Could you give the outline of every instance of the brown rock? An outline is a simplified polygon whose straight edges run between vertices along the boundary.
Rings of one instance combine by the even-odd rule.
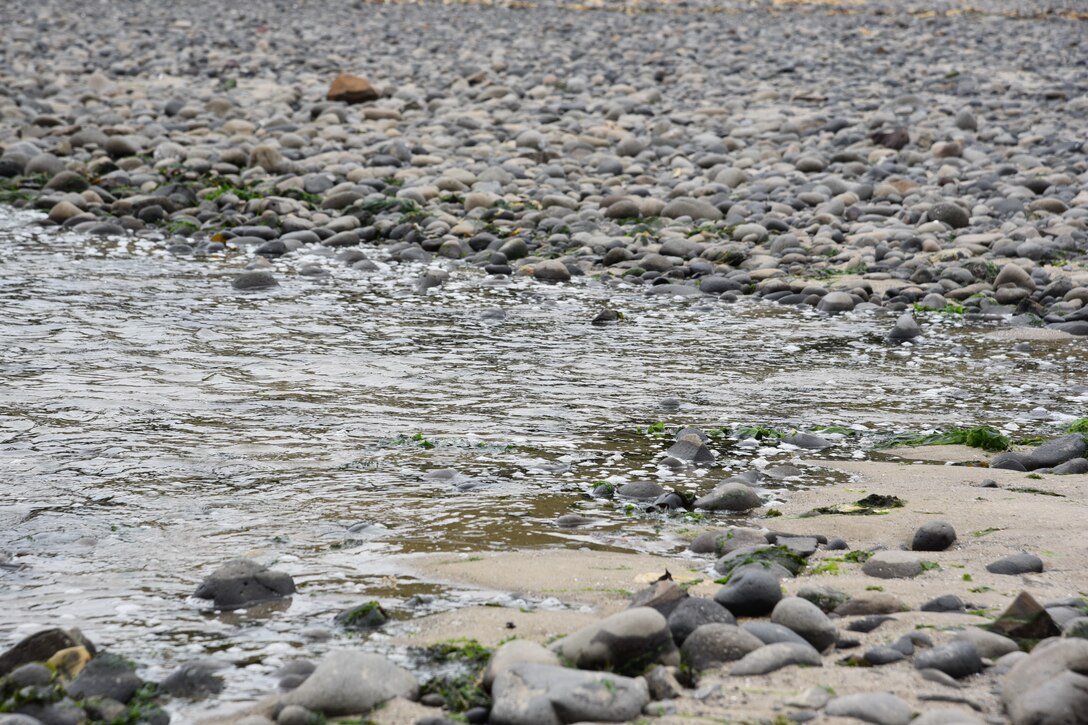
[[[1025,591],[1021,591],[1012,604],[993,622],[984,628],[992,632],[1003,635],[1017,641],[1026,640],[1030,642],[1061,635],[1061,631],[1044,607]]]
[[[371,85],[367,79],[349,74],[342,73],[333,80],[326,98],[331,101],[341,101],[351,104],[369,102],[377,99],[381,96]]]

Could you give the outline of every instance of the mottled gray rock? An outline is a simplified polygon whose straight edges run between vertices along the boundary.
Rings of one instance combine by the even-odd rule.
[[[928,215],[931,220],[939,221],[944,223],[955,229],[962,228],[968,226],[970,222],[968,212],[960,206],[949,202],[941,202],[936,204],[929,210]]]
[[[223,688],[223,678],[215,673],[217,668],[208,663],[195,662],[183,665],[174,671],[159,683],[159,689],[175,697],[183,697],[191,699],[197,699],[221,692]]]
[[[798,665],[822,667],[823,663],[820,654],[810,646],[788,642],[780,642],[774,644],[766,645],[746,655],[731,668],[730,672],[731,676],[741,676],[764,675],[792,665]]]
[[[912,540],[911,549],[915,551],[943,551],[947,549],[955,542],[957,537],[954,529],[948,522],[936,520],[925,523],[917,529]]]
[[[967,712],[948,708],[940,708],[942,709],[927,710],[911,721],[911,725],[983,725],[983,721]]]
[[[1008,714],[1013,725],[1083,725],[1088,722],[1088,676],[1067,670],[1059,673],[1053,678],[1022,694],[1007,704]]]
[[[762,641],[753,635],[734,625],[724,624],[706,624],[699,627],[687,637],[681,649],[683,662],[696,671],[701,671],[740,659],[747,654],[764,646]]]
[[[781,600],[772,611],[771,619],[773,623],[784,626],[800,635],[818,651],[823,652],[836,643],[837,631],[834,625],[821,609],[807,600],[799,597],[788,597]]]
[[[1011,284],[1023,289],[1033,292],[1036,288],[1035,282],[1024,268],[1016,264],[1008,263],[999,272],[995,278],[993,284],[995,288],[1005,284]]]
[[[914,662],[916,669],[935,669],[957,679],[982,672],[982,664],[979,654],[971,641],[963,640],[954,640],[946,644],[937,646],[925,651],[921,652],[915,656]]]
[[[505,671],[496,678],[492,688],[494,702],[488,722],[494,725],[561,725],[583,721],[604,722],[621,722],[633,719],[640,715],[643,707],[650,702],[646,680],[596,672],[587,672],[540,664],[519,664]]]
[[[332,651],[320,661],[311,675],[296,689],[284,695],[280,701],[285,705],[298,705],[330,717],[369,713],[376,706],[397,696],[415,700],[418,695],[418,683],[411,673],[395,665],[381,655],[351,650]]]
[[[840,717],[852,717],[876,725],[909,725],[913,716],[910,706],[900,698],[892,694],[879,692],[848,695],[833,698],[825,708],[825,714]]]
[[[294,582],[290,575],[283,572],[274,571],[263,565],[249,559],[236,559],[227,563],[205,578],[193,595],[195,598],[212,600],[215,608],[225,610],[242,608],[254,604],[282,598],[288,596],[296,591]]]
[[[654,663],[669,665],[679,664],[679,657],[666,618],[657,610],[647,607],[636,607],[618,613],[587,626],[554,643],[552,647],[563,659],[582,669],[610,670],[624,674],[640,674]]]
[[[1037,556],[1027,552],[1019,552],[991,563],[986,566],[987,571],[994,574],[1011,575],[1017,575],[1025,573],[1038,573],[1043,571],[1043,561]]]

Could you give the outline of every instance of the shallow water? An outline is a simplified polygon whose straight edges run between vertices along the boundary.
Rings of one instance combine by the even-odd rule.
[[[390,567],[389,554],[556,545],[680,552],[686,518],[651,515],[587,496],[595,481],[661,480],[665,485],[704,493],[724,474],[720,468],[672,473],[655,465],[671,439],[638,431],[654,421],[711,428],[756,423],[803,429],[836,423],[859,431],[817,457],[863,457],[880,435],[947,425],[991,424],[1030,434],[1053,432],[1063,420],[1085,414],[1088,366],[1082,343],[1032,343],[1030,353],[986,335],[991,325],[930,317],[920,344],[888,348],[881,339],[892,319],[865,312],[834,318],[753,302],[669,301],[583,277],[561,288],[519,279],[498,287],[474,268],[455,269],[448,284],[421,296],[412,291],[422,266],[395,265],[367,276],[318,255],[308,257],[332,273],[316,280],[292,275],[298,259],[276,262],[282,286],[267,292],[238,293],[229,284],[244,258],[174,258],[152,241],[88,239],[29,227],[33,216],[0,214],[0,375],[0,550],[14,556],[0,571],[0,645],[45,625],[81,626],[95,642],[132,656],[153,679],[185,660],[206,655],[230,664],[228,701],[273,688],[269,672],[304,646],[309,655],[323,647],[308,638],[332,631],[331,618],[339,609],[376,596],[401,618],[469,602],[491,601],[506,606],[559,606],[511,599],[498,593],[452,591]],[[229,558],[251,554],[294,574],[301,590],[288,607],[262,614],[210,616],[188,597],[202,577]],[[799,457],[795,450],[738,448],[727,438],[711,442],[730,472]],[[587,322],[606,305],[623,311],[628,321],[602,329]],[[786,497],[790,486],[817,485],[831,474],[816,470],[770,493]],[[577,529],[558,528],[554,519],[574,511],[596,522]],[[459,471],[452,480],[424,475],[446,467]],[[498,323],[480,314],[496,306],[506,313]],[[679,410],[660,406],[666,396],[681,400]]]

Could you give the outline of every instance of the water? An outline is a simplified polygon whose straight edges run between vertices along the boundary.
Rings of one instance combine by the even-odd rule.
[[[822,457],[863,457],[881,434],[949,425],[991,424],[1036,433],[1056,430],[1061,420],[1084,414],[1088,366],[1082,343],[1032,343],[1032,352],[1016,352],[982,323],[933,320],[919,345],[891,348],[881,341],[892,320],[869,313],[832,318],[754,302],[666,301],[583,277],[561,288],[519,279],[497,287],[476,269],[454,269],[450,283],[421,297],[412,288],[423,267],[396,265],[367,276],[320,256],[277,262],[283,286],[264,293],[237,293],[228,284],[244,258],[173,258],[154,241],[91,240],[30,227],[31,215],[0,215],[0,471],[0,550],[14,557],[0,572],[0,643],[7,644],[40,627],[79,625],[99,644],[133,657],[153,679],[188,659],[209,655],[229,664],[227,701],[272,689],[271,670],[303,649],[312,655],[314,628],[333,632],[331,617],[342,608],[376,597],[402,619],[444,607],[489,601],[506,606],[558,606],[554,603],[513,601],[499,593],[458,591],[420,580],[390,563],[392,553],[459,552],[550,545],[679,552],[687,518],[652,515],[586,496],[595,481],[661,480],[665,485],[705,493],[723,474],[720,468],[672,473],[655,465],[670,439],[637,432],[654,421],[708,428],[754,423],[803,428],[837,423],[859,430]],[[224,561],[250,554],[293,573],[301,591],[288,606],[259,614],[211,615],[189,597],[201,578]],[[729,472],[799,457],[793,450],[742,450],[724,438],[711,443]],[[604,306],[621,309],[628,321],[605,329],[587,324]],[[308,261],[325,265],[332,276],[310,280],[290,273]],[[816,469],[772,494],[786,497],[790,486],[817,485],[832,474]],[[562,529],[554,520],[573,511],[595,520],[588,528]],[[497,306],[507,315],[496,323],[480,313]],[[447,467],[459,471],[452,480],[425,474]],[[683,401],[678,411],[660,407],[666,396]]]

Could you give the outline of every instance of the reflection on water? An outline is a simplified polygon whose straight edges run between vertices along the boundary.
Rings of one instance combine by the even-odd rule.
[[[840,423],[863,431],[826,454],[849,458],[880,432],[940,425],[1029,421],[1036,406],[1067,413],[1085,400],[1083,347],[1034,343],[1030,354],[966,328],[932,336],[917,346],[889,349],[880,341],[891,320],[867,315],[815,320],[816,314],[752,303],[670,302],[582,277],[562,288],[520,279],[498,286],[474,269],[454,270],[450,283],[421,297],[411,290],[421,267],[399,265],[368,276],[313,254],[333,275],[317,281],[292,275],[288,261],[277,262],[283,286],[264,293],[237,293],[229,277],[245,260],[173,258],[148,241],[86,240],[51,232],[29,232],[25,215],[0,217],[0,370],[4,383],[0,396],[0,545],[23,569],[0,568],[0,643],[47,623],[81,624],[96,638],[158,668],[176,658],[215,651],[280,660],[303,641],[301,631],[370,593],[402,606],[394,585],[429,586],[384,568],[389,553],[553,545],[680,550],[674,529],[685,524],[585,496],[596,480],[648,480],[703,493],[725,474],[719,469],[672,473],[655,465],[670,441],[635,432],[652,421],[715,427],[754,422],[803,427]],[[253,552],[296,575],[300,590],[289,608],[244,627],[201,612],[186,599],[203,575],[228,558]],[[731,472],[794,453],[740,449],[723,439],[710,443]],[[608,329],[587,324],[605,305],[623,310],[629,321]],[[593,520],[587,528],[558,529],[554,519],[573,510]],[[480,314],[497,306],[506,312],[501,322]],[[681,400],[679,410],[660,407],[666,396]],[[457,469],[453,478],[424,475],[445,468]],[[794,484],[818,484],[822,472]]]

